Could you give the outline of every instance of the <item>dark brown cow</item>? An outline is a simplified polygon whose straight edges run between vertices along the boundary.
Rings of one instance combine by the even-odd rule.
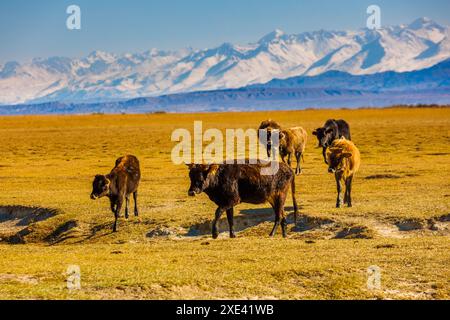
[[[271,150],[272,146],[271,141],[271,134],[273,130],[276,130],[281,131],[281,127],[276,121],[269,119],[270,120],[266,120],[261,123],[258,129],[258,137],[259,137],[262,144],[266,144],[268,158],[272,157],[271,156]],[[259,135],[259,130],[266,130],[267,134],[267,141],[262,141],[261,137]]]
[[[117,232],[117,223],[124,200],[126,201],[125,210],[125,218],[128,219],[128,212],[130,199],[130,195],[133,194],[134,200],[134,212],[135,216],[138,216],[137,198],[137,191],[141,176],[139,162],[135,156],[131,155],[127,155],[116,160],[115,166],[109,174],[105,175],[96,175],[93,182],[93,190],[90,198],[94,200],[105,196],[110,199],[110,207],[115,216],[115,220],[112,231]]]
[[[218,229],[217,224],[222,214],[226,211],[229,225],[230,237],[234,238],[233,222],[234,206],[240,203],[263,204],[269,202],[273,208],[275,213],[275,223],[270,236],[274,236],[280,223],[282,227],[283,238],[287,236],[286,229],[287,224],[284,209],[285,202],[288,192],[289,187],[291,185],[295,215],[294,216],[296,221],[298,209],[295,197],[295,187],[294,174],[287,164],[283,163],[279,163],[279,168],[274,175],[265,175],[261,174],[263,168],[269,165],[259,163],[257,164],[214,164],[210,165],[194,164],[188,165],[190,170],[189,175],[191,183],[188,193],[189,197],[205,192],[209,197],[218,207],[215,213],[215,217],[212,227],[212,234],[213,238],[218,238]]]

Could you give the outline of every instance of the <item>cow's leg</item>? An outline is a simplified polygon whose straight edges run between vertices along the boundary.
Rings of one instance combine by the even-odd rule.
[[[116,210],[116,201],[117,201],[115,197],[111,196],[110,199],[110,207],[111,211],[115,214]]]
[[[275,236],[276,233],[279,226],[281,222],[284,217],[283,210],[283,202],[280,197],[277,197],[274,201],[272,205],[275,215],[274,227],[273,228],[270,234],[271,237]]]
[[[292,154],[291,151],[288,155],[287,163],[290,169],[291,168],[292,170],[291,165],[291,160]]]
[[[136,190],[133,194],[134,202],[134,215],[137,217],[139,215],[137,203],[137,197],[138,195]]]
[[[342,190],[341,175],[339,174],[335,174],[336,183],[337,187],[337,193],[336,208],[340,208],[342,204]]]
[[[294,211],[294,223],[296,226],[297,222],[298,210],[298,206],[295,194],[296,193],[295,182],[295,177],[292,177],[291,184],[291,190],[293,203]]]
[[[352,181],[353,177],[351,176],[347,178],[346,182],[346,186],[347,202],[348,207],[352,207],[351,191],[352,187]]]
[[[328,164],[326,157],[326,147],[323,147],[323,152],[322,152],[325,163]]]
[[[215,218],[212,224],[212,237],[215,239],[217,239],[219,234],[218,229],[218,222],[224,210],[223,208],[219,207],[218,207],[215,213]]]
[[[281,194],[279,198],[279,210],[280,214],[279,215],[281,219],[280,223],[281,223],[282,230],[282,234],[283,238],[286,238],[287,236],[287,222],[284,209],[286,198],[288,191],[288,187],[290,186],[287,186],[284,193]]]
[[[234,230],[234,208],[231,208],[226,211],[228,223],[229,225],[230,238],[236,238],[236,236]]]
[[[125,218],[128,219],[129,217],[129,204],[130,200],[129,195],[126,195],[125,198]]]
[[[116,232],[117,230],[117,225],[118,219],[120,215],[120,213],[123,203],[124,198],[122,195],[117,198],[117,201],[115,213],[115,221],[113,227],[113,232]]]
[[[302,153],[301,152],[297,152],[295,153],[297,164],[295,172],[296,175],[299,175],[301,172],[301,157]]]

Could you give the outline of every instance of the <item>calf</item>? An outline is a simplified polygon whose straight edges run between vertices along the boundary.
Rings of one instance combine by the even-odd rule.
[[[323,147],[323,155],[325,163],[327,164],[326,153],[326,149],[331,145],[334,140],[344,137],[348,140],[351,140],[350,129],[348,123],[344,120],[337,120],[331,119],[327,120],[323,127],[317,129],[313,131],[313,135],[317,136],[319,143],[319,147]]]
[[[262,122],[259,127],[258,133],[258,137],[259,137],[262,144],[266,144],[268,158],[272,157],[271,156],[271,147],[272,149],[271,140],[271,135],[272,131],[276,130],[280,131],[281,127],[277,122],[270,119]],[[259,130],[266,130],[267,132],[267,141],[261,141],[261,139],[259,136]]]
[[[194,164],[188,165],[189,169],[189,175],[191,184],[188,193],[189,197],[205,192],[209,197],[218,207],[215,213],[215,218],[212,225],[212,235],[215,240],[219,236],[217,224],[224,211],[226,210],[229,227],[230,237],[235,238],[233,226],[234,207],[241,202],[255,204],[261,204],[269,202],[274,210],[275,216],[275,223],[270,236],[274,236],[279,225],[281,224],[283,237],[287,237],[286,228],[287,223],[284,210],[284,206],[289,187],[291,186],[292,195],[295,214],[294,215],[296,222],[298,210],[297,203],[295,197],[295,185],[294,176],[291,169],[285,163],[279,163],[279,169],[274,175],[261,175],[261,169],[271,164],[214,164],[210,165]]]
[[[345,183],[345,191],[343,203],[348,205],[348,207],[352,207],[352,200],[351,195],[352,183],[354,175],[358,170],[360,165],[360,152],[353,142],[349,141],[342,137],[341,139],[335,140],[327,150],[326,155],[329,166],[328,170],[329,174],[334,172],[337,186],[337,196],[336,207],[339,208],[342,206],[342,184]]]
[[[115,166],[109,174],[105,175],[96,175],[93,182],[93,190],[90,198],[94,200],[105,196],[110,199],[110,207],[115,216],[115,221],[113,227],[113,232],[117,232],[117,223],[124,200],[126,201],[125,206],[125,218],[128,219],[128,213],[130,198],[130,194],[133,194],[134,202],[134,212],[135,216],[138,216],[137,198],[137,191],[141,176],[139,162],[135,156],[131,155],[127,155],[116,160]]]
[[[296,128],[285,129],[280,132],[279,148],[281,157],[283,162],[285,162],[285,158],[287,155],[287,162],[290,168],[292,155],[296,155],[295,156],[297,164],[295,171],[296,176],[301,173],[301,168],[300,164],[301,158],[303,161],[303,156],[306,145],[307,139],[307,132],[301,127],[294,127]]]

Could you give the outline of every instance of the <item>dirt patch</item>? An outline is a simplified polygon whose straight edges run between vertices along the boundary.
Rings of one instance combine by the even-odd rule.
[[[316,217],[311,217],[304,215],[302,215],[298,221],[296,225],[292,230],[293,231],[298,232],[302,232],[316,229],[320,228],[329,227],[333,226],[336,223],[333,220],[324,218]]]
[[[61,213],[59,210],[50,208],[35,207],[31,207],[16,205],[12,206],[0,206],[0,238],[1,240],[13,243],[22,243],[21,239],[30,232],[29,226],[35,223],[49,219]]]
[[[33,276],[26,275],[6,274],[0,274],[0,283],[7,282],[14,282],[18,283],[35,285],[39,283],[39,279]]]
[[[243,231],[250,228],[255,227],[266,222],[273,222],[274,218],[274,214],[272,209],[257,209],[253,210],[242,210],[240,215],[234,215],[234,228],[235,232]],[[186,236],[194,236],[211,235],[212,221],[206,221],[196,224],[189,227]],[[229,231],[228,222],[226,218],[221,218],[218,222],[218,228],[220,233]],[[289,219],[292,218],[288,216]]]
[[[50,235],[45,238],[45,241],[49,242],[53,244],[61,242],[70,238],[75,238],[78,234],[75,229],[79,227],[79,223],[75,220],[70,220],[66,222],[65,222],[56,228]]]
[[[407,219],[395,223],[395,224],[400,231],[408,231],[421,230],[425,228],[426,224],[426,222],[422,220],[418,219]]]
[[[363,179],[369,180],[382,179],[397,179],[401,178],[401,176],[392,174],[378,174],[374,175],[367,176]]]
[[[187,231],[183,228],[181,228],[162,226],[157,226],[157,227],[148,232],[146,235],[149,238],[155,238],[166,237],[164,238],[178,237]]]
[[[290,230],[297,233],[292,235],[293,238],[314,239],[370,239],[374,237],[374,233],[373,230],[366,226],[344,221],[339,221],[326,218],[303,216],[299,220],[297,225]]]
[[[336,234],[335,239],[370,239],[374,238],[374,233],[372,230],[365,226],[348,226],[350,227],[345,227]]]

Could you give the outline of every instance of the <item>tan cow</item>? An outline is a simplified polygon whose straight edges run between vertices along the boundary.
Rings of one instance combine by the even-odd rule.
[[[295,174],[297,175],[301,173],[301,168],[300,164],[301,158],[303,161],[303,153],[304,153],[307,141],[307,132],[301,127],[293,127],[295,128],[285,129],[280,132],[279,139],[279,145],[280,155],[283,162],[286,162],[285,158],[287,155],[287,162],[290,168],[292,155],[295,155],[297,163]]]
[[[351,193],[353,177],[360,167],[360,152],[354,143],[344,138],[334,140],[330,147],[327,149],[326,154],[327,162],[329,166],[328,171],[330,173],[334,173],[336,181],[338,194],[336,203],[336,207],[340,208],[343,203],[348,205],[348,207],[352,207],[352,202]],[[342,184],[345,183],[345,192],[343,202],[342,199]]]

